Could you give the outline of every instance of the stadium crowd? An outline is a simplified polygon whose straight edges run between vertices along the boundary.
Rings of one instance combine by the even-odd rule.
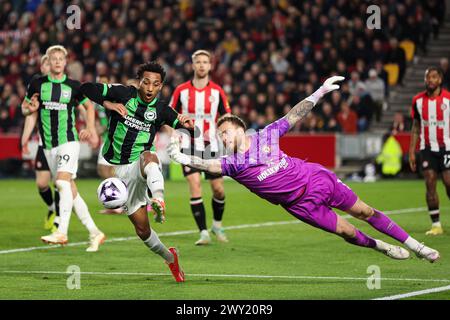
[[[299,1],[287,0],[253,0],[251,5],[245,0],[224,0],[204,1],[194,0],[138,1],[122,0],[100,1],[71,1],[81,7],[81,30],[69,30],[66,26],[68,4],[61,0],[45,1],[36,0],[0,1],[0,132],[20,132],[23,120],[20,110],[20,104],[25,95],[27,85],[33,75],[39,71],[39,60],[49,45],[62,44],[69,50],[67,72],[70,77],[83,81],[94,81],[97,76],[108,75],[111,82],[125,83],[135,76],[137,65],[145,61],[158,59],[165,67],[168,73],[162,95],[168,100],[175,86],[191,77],[190,55],[197,49],[207,49],[213,53],[215,64],[211,78],[223,87],[230,101],[232,112],[245,118],[251,128],[260,128],[287,112],[291,106],[312,93],[328,75],[335,73],[345,76],[347,80],[340,91],[335,91],[294,129],[302,132],[335,131],[354,133],[368,130],[373,121],[379,121],[389,90],[383,64],[390,62],[397,63],[400,68],[399,84],[401,84],[406,66],[405,53],[398,43],[405,39],[412,40],[418,49],[425,53],[428,39],[437,35],[445,11],[442,7],[444,1],[430,0],[405,0],[371,1],[381,7],[381,30],[366,29],[366,9],[368,4],[364,1],[336,0]],[[447,60],[442,62],[448,83],[449,69]]]

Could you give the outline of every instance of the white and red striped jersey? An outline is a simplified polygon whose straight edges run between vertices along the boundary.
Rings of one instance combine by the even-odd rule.
[[[196,151],[204,151],[206,146],[209,144],[212,152],[219,152],[219,147],[216,135],[216,124],[217,120],[221,115],[231,112],[227,98],[222,88],[212,81],[209,81],[207,86],[201,89],[195,88],[191,80],[181,84],[176,87],[169,103],[177,112],[191,117],[194,121],[196,128],[201,134],[194,139],[194,146]],[[181,147],[184,149],[190,149],[191,139],[185,135],[182,136]]]
[[[420,144],[420,150],[427,149],[437,152],[445,148],[446,151],[450,151],[450,94],[446,89],[441,89],[439,96],[432,98],[428,97],[425,91],[418,94],[413,98],[412,109],[411,114],[412,118],[417,120],[421,123]]]

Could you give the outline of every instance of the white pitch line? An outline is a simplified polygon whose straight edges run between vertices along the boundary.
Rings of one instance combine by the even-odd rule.
[[[249,228],[256,228],[273,226],[294,224],[303,223],[299,220],[292,220],[288,221],[283,221],[269,222],[253,224],[247,224],[225,227],[224,230],[231,230]],[[38,250],[42,250],[59,248],[62,246],[56,245],[44,245],[34,247],[22,248],[3,250],[0,251],[0,254],[9,254],[13,253],[26,252]],[[393,215],[398,214],[420,212],[428,210],[424,207],[420,207],[418,208],[410,208],[386,211],[383,212],[389,215]],[[184,230],[182,231],[178,231],[161,233],[157,234],[161,237],[185,235],[198,233],[198,230]],[[132,237],[124,237],[107,239],[105,242],[119,242],[139,239],[135,236]],[[65,246],[70,247],[85,245],[89,245],[89,242],[85,241],[83,242],[78,242],[70,243]],[[348,215],[344,215],[343,218],[349,219],[354,217]]]
[[[354,281],[367,281],[367,277],[350,277],[328,276],[317,276],[295,275],[264,275],[242,274],[186,274],[187,277],[204,277],[227,278],[252,278],[269,279],[273,278],[284,279],[304,279],[327,280]],[[168,273],[150,273],[128,272],[93,272],[85,271],[79,273],[82,275],[106,275],[110,276],[114,275],[121,276],[172,276]],[[385,281],[391,281],[400,282],[404,281],[409,282],[440,282],[449,283],[450,279],[423,279],[401,278],[379,278],[376,280]],[[30,271],[8,270],[0,271],[0,273],[13,274],[62,274],[67,275],[67,272],[57,271]]]
[[[407,298],[422,295],[433,293],[448,291],[450,290],[450,285],[448,286],[440,287],[428,289],[401,294],[390,296],[373,299],[374,300],[395,300]]]

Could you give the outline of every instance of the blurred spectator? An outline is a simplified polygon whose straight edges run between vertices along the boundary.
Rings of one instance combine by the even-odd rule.
[[[11,125],[11,123],[9,117],[8,110],[5,108],[1,107],[0,110],[0,132],[4,133],[8,132]]]
[[[266,123],[271,123],[277,120],[278,116],[277,115],[274,107],[270,105],[266,107],[265,113]]]
[[[376,60],[374,65],[374,69],[376,70],[378,77],[380,77],[383,81],[385,85],[385,89],[386,93],[385,94],[387,98],[389,95],[389,86],[387,85],[388,83],[388,75],[386,71],[384,70],[382,61],[380,60]]]
[[[442,83],[443,87],[447,89],[448,91],[450,88],[450,71],[449,62],[448,58],[444,58],[440,59],[440,67],[442,70],[443,74],[443,78]]]
[[[375,116],[377,122],[380,122],[383,105],[385,102],[385,84],[381,78],[379,78],[377,73],[375,69],[369,69],[369,78],[365,82],[365,84],[367,91],[370,95],[373,101]]]
[[[351,78],[349,82],[348,81],[349,90],[351,95],[362,95],[367,90],[365,84],[360,79],[360,75],[357,71],[353,71],[351,74]]]
[[[404,114],[400,112],[395,112],[394,115],[393,122],[391,126],[391,135],[395,135],[402,132],[409,131],[411,127],[411,125],[409,117],[405,118]]]
[[[437,38],[439,33],[439,28],[442,24],[444,20],[446,9],[446,1],[438,0],[426,0],[428,1],[423,1],[423,4],[426,11],[430,13],[431,19],[431,23],[434,37]]]
[[[355,95],[350,98],[350,105],[351,109],[355,111],[357,115],[358,119],[357,121],[358,125],[358,131],[361,132],[367,131],[370,125],[373,113],[373,102],[369,94],[362,95],[364,96]]]
[[[327,102],[323,102],[321,110],[321,114],[320,112],[322,122],[322,126],[319,126],[323,131],[328,132],[337,132],[341,130],[339,123],[338,123],[334,114],[332,105]]]
[[[394,177],[400,173],[402,166],[402,149],[400,144],[393,135],[388,135],[383,136],[383,144],[381,152],[376,158],[377,165],[381,166],[381,172],[383,177]]]
[[[337,120],[341,128],[342,128],[342,132],[345,133],[353,134],[358,132],[358,117],[356,113],[356,112],[351,109],[349,104],[345,101],[343,101],[341,105],[341,110],[338,114],[337,116]]]
[[[260,123],[259,120],[261,119],[260,115],[255,111],[257,110],[251,110],[248,117],[248,129],[258,130],[263,128],[264,127],[264,123]],[[264,119],[264,117],[261,118]]]
[[[390,48],[389,53],[387,57],[386,62],[398,64],[399,68],[398,84],[403,85],[403,78],[405,73],[406,67],[406,55],[404,50],[400,47],[399,46],[397,38],[391,38],[389,41]]]
[[[273,53],[270,60],[273,68],[276,73],[280,73],[284,74],[287,73],[288,67],[289,69],[289,64],[281,52],[277,52]]]

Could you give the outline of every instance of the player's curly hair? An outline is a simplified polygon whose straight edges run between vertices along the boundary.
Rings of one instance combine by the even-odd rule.
[[[161,80],[164,81],[166,74],[166,73],[164,69],[161,64],[160,64],[156,61],[151,61],[146,63],[139,65],[137,72],[137,79],[142,79],[144,72],[150,72],[159,73],[161,77]]]
[[[444,76],[443,74],[443,70],[439,67],[435,66],[432,66],[427,68],[425,74],[427,74],[431,71],[436,71],[439,75],[441,78],[442,80]]]
[[[245,131],[247,127],[246,126],[245,122],[242,119],[235,115],[229,114],[225,114],[218,119],[217,123],[217,127],[218,127],[224,123],[226,122],[230,122],[236,126],[239,127],[243,128],[244,130]]]

